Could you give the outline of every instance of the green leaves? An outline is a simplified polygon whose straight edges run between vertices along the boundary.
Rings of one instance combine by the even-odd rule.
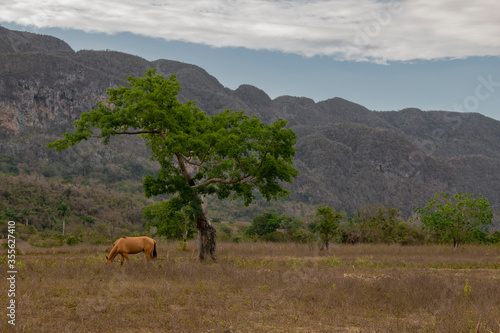
[[[328,250],[329,243],[336,231],[340,223],[340,221],[344,218],[344,214],[337,212],[334,208],[327,206],[318,206],[316,213],[317,218],[315,222],[315,229],[319,234],[321,239],[325,245]]]
[[[249,118],[241,112],[224,111],[214,116],[208,116],[197,108],[194,102],[181,103],[177,101],[177,95],[181,88],[174,75],[166,79],[152,70],[148,70],[143,78],[127,78],[131,87],[120,87],[106,90],[109,98],[106,104],[100,102],[97,109],[82,114],[80,119],[74,123],[76,129],[74,133],[65,133],[64,138],[48,145],[48,148],[65,149],[91,137],[104,138],[104,144],[108,143],[111,137],[119,135],[140,135],[151,149],[152,159],[158,161],[161,166],[161,170],[156,177],[146,176],[143,184],[147,197],[162,194],[178,194],[185,200],[207,194],[216,194],[221,200],[230,196],[242,197],[247,205],[253,200],[252,188],[257,188],[267,200],[288,195],[290,193],[281,187],[281,182],[290,182],[299,172],[292,167],[296,134],[291,130],[285,128],[286,120],[280,120],[271,125],[265,125],[256,117]],[[98,135],[94,135],[95,128],[99,129]]]
[[[487,226],[492,224],[493,215],[490,203],[480,195],[476,198],[471,194],[466,194],[457,193],[451,198],[447,195],[440,195],[436,193],[434,197],[430,199],[425,208],[417,208],[415,211],[421,214],[420,219],[424,228],[432,231],[445,238],[452,238],[456,249],[459,243],[477,238],[478,235],[483,234],[487,232]]]
[[[185,206],[179,198],[173,198],[171,201],[157,203],[146,207],[143,211],[143,217],[147,220],[150,227],[156,227],[157,229],[156,234],[176,239],[183,238],[190,238],[193,236],[195,229],[195,224],[193,216],[193,211],[189,206]]]

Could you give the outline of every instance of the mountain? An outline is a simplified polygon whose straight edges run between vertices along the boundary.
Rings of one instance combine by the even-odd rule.
[[[398,111],[376,112],[341,98],[334,98],[316,103],[310,98],[285,96],[272,99],[261,89],[245,84],[234,90],[226,88],[202,68],[181,62],[165,60],[149,61],[133,55],[110,51],[73,51],[66,43],[53,37],[9,30],[0,28],[0,154],[13,160],[19,170],[40,173],[47,177],[80,177],[88,182],[110,184],[129,181],[138,183],[144,174],[158,169],[148,158],[149,154],[139,138],[120,138],[106,147],[97,142],[89,142],[61,153],[48,150],[44,143],[57,139],[64,131],[72,130],[72,124],[82,113],[96,107],[97,103],[106,99],[105,88],[127,85],[127,76],[142,76],[147,69],[156,68],[158,74],[166,76],[175,74],[183,89],[178,96],[181,101],[195,100],[199,108],[212,115],[226,109],[243,110],[249,115],[255,115],[267,124],[283,117],[298,136],[294,163],[300,174],[289,188],[293,193],[290,199],[313,204],[331,205],[350,214],[362,206],[380,203],[397,208],[408,216],[416,206],[423,206],[435,192],[464,192],[482,194],[500,211],[500,122],[475,113],[470,114],[412,109]]]

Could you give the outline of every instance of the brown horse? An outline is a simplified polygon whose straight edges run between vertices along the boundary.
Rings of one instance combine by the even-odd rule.
[[[144,237],[123,237],[119,239],[114,243],[111,251],[107,257],[106,255],[106,264],[110,264],[119,253],[121,256],[121,266],[124,262],[124,259],[129,260],[128,254],[136,254],[141,252],[145,253],[146,262],[157,257],[156,245],[156,241],[148,237],[142,236]]]

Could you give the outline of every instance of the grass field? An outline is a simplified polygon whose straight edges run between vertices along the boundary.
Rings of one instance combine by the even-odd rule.
[[[307,245],[264,243],[218,243],[219,263],[200,263],[196,262],[195,243],[189,243],[189,251],[179,251],[177,243],[159,243],[157,262],[147,265],[142,254],[131,256],[131,262],[121,267],[118,262],[105,266],[105,256],[111,247],[82,245],[49,249],[18,246],[24,253],[17,256],[18,277],[16,295],[17,309],[16,332],[496,332],[500,332],[500,247],[466,245],[454,252],[451,246],[428,246],[404,247],[396,245],[335,245],[328,251],[309,251]],[[13,331],[4,314],[0,328],[2,332]],[[7,290],[0,293],[1,304],[7,304]]]

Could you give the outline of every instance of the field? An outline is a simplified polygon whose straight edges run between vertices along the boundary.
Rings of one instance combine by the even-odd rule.
[[[176,242],[160,243],[157,262],[147,265],[142,254],[131,256],[131,262],[120,267],[118,262],[105,266],[105,257],[111,246],[78,245],[51,249],[43,249],[19,245],[23,253],[17,256],[18,277],[16,295],[17,308],[16,332],[349,332],[500,332],[500,247],[466,245],[454,252],[452,246],[344,245],[334,245],[328,252],[308,249],[307,245],[264,243],[218,243],[219,263],[197,263],[194,243],[189,243],[187,251],[180,251]],[[1,332],[13,331],[4,315],[0,327]],[[3,310],[8,301],[7,293],[2,291],[0,297]]]

